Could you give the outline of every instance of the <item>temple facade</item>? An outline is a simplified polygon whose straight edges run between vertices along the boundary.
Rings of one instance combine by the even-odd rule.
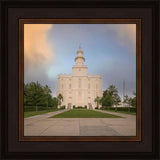
[[[72,67],[72,74],[68,75],[64,74],[60,74],[58,75],[57,90],[57,97],[60,93],[63,97],[63,100],[61,106],[65,105],[67,109],[72,109],[74,105],[76,107],[80,106],[83,107],[87,106],[87,109],[94,109],[97,105],[96,101],[95,103],[95,99],[98,95],[98,97],[102,97],[102,78],[100,74],[98,75],[91,75],[87,74],[87,70],[88,68],[85,64],[84,66],[85,59],[83,56],[83,52],[81,49],[81,47],[79,47],[79,49],[77,52],[77,56],[75,59],[75,66]]]

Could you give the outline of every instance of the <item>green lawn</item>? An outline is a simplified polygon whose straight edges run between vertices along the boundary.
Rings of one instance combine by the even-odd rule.
[[[117,113],[120,113],[132,115],[136,115],[136,112],[132,112],[122,111],[118,111],[116,112],[112,110],[102,110],[105,111]]]
[[[127,112],[123,111],[119,111],[115,113],[122,113],[132,115],[136,115],[136,112]]]
[[[121,118],[123,117],[113,115],[111,114],[104,113],[96,111],[90,110],[79,110],[81,109],[77,110],[78,109],[74,110],[75,109],[71,110],[70,110],[63,113],[61,113],[51,117],[49,118]]]
[[[30,117],[33,116],[42,114],[50,112],[54,112],[59,110],[63,110],[61,109],[56,109],[52,110],[47,110],[41,111],[35,112],[37,111],[28,112],[24,112],[24,118]]]

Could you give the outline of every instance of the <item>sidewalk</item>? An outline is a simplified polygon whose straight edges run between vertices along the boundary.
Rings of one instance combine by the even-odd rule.
[[[136,117],[137,116],[124,114],[105,111],[95,110],[98,112],[110,113],[111,114],[120,116],[125,118],[49,118],[49,117],[66,111],[68,110],[62,110],[56,112],[48,113],[27,118],[24,119],[24,136],[135,136],[136,134]]]

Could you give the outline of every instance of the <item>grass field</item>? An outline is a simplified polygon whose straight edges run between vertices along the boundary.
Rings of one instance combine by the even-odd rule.
[[[50,112],[54,112],[59,110],[63,110],[61,109],[55,109],[53,110],[46,110],[35,112],[37,111],[28,112],[24,112],[24,118],[31,117],[32,116],[44,114]]]
[[[96,111],[90,110],[82,110],[78,109],[80,110],[76,110],[72,109],[74,110],[70,110],[63,113],[61,113],[51,117],[49,118],[121,118],[123,117],[113,115],[111,114],[104,113]]]
[[[136,112],[132,112],[122,111],[118,111],[116,112],[112,110],[103,110],[105,111],[117,113],[120,113],[132,115],[136,115]]]
[[[132,115],[136,115],[136,112],[128,112],[122,111],[118,111],[114,113],[122,113]]]

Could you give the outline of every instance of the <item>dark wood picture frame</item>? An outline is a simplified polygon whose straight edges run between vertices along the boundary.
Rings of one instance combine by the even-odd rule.
[[[1,103],[0,107],[1,119],[0,138],[1,158],[4,159],[61,159],[85,159],[83,158],[92,159],[127,159],[160,159],[159,146],[160,142],[159,135],[160,124],[159,111],[159,68],[160,58],[159,53],[160,2],[157,0],[152,0],[132,1],[128,0],[118,1],[114,0],[90,1],[77,0],[73,1],[41,1],[37,2],[36,0],[30,1],[9,1],[5,0],[0,2],[1,12],[1,51],[0,56],[1,64],[0,68],[1,74],[0,85],[1,89],[0,96]],[[24,64],[19,59],[19,49],[23,49],[19,45],[19,19],[111,19],[141,19],[141,45],[136,48],[141,50],[141,58],[138,58],[138,64],[142,63],[140,68],[141,74],[137,72],[140,77],[137,79],[141,80],[141,101],[137,102],[141,104],[141,112],[139,112],[137,117],[141,118],[138,128],[142,128],[137,132],[141,132],[140,137],[130,141],[122,139],[119,141],[113,139],[105,141],[100,140],[86,139],[82,141],[61,139],[63,141],[53,141],[49,138],[40,142],[40,138],[35,141],[32,139],[24,139],[22,133],[19,129],[19,124],[22,125],[21,117],[22,109],[19,110],[19,104],[22,104],[22,96],[19,100],[19,91],[23,93],[23,88],[21,88],[23,82],[21,78],[21,83],[19,87],[19,72],[23,68],[18,68]],[[21,136],[19,140],[19,132]]]
[[[141,19],[19,19],[19,140],[22,141],[141,141]],[[24,74],[24,24],[136,24],[136,76],[136,81],[137,87],[136,91],[137,95],[137,104],[136,125],[136,136],[90,136],[92,137],[86,136],[56,136],[24,136],[24,121],[23,98],[23,94]]]

